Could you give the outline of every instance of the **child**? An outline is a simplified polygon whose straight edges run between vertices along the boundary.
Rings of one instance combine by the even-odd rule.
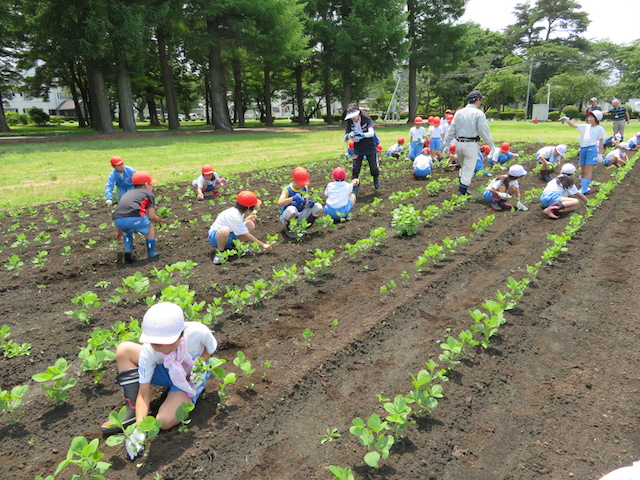
[[[599,125],[604,115],[601,110],[594,110],[587,113],[587,124],[575,124],[566,116],[563,118],[571,128],[576,128],[580,133],[580,146],[579,163],[581,167],[581,192],[583,195],[593,192],[589,186],[592,180],[593,167],[598,163],[602,163],[603,147],[603,141],[605,137],[605,131],[603,127]]]
[[[571,177],[576,171],[576,167],[570,163],[562,165],[561,175],[549,181],[540,197],[540,203],[544,214],[553,219],[560,218],[555,214],[566,208],[577,206],[581,200],[586,202],[587,198],[581,193],[575,185]],[[578,198],[570,198],[575,195]]]
[[[494,211],[510,210],[512,206],[506,203],[506,200],[513,197],[517,198],[516,208],[521,211],[527,211],[528,209],[521,201],[521,195],[518,180],[528,173],[522,165],[512,165],[509,169],[508,174],[500,176],[493,180],[486,188],[483,196],[484,200],[488,202]]]
[[[409,133],[410,139],[409,158],[412,162],[418,154],[419,155],[424,147],[424,141],[427,135],[427,131],[422,127],[423,121],[422,117],[417,116],[414,120],[414,127],[411,128]]]
[[[113,192],[114,186],[117,187],[117,194],[115,200],[118,201],[118,199],[128,191],[133,189],[133,185],[131,179],[136,170],[128,166],[125,166],[122,158],[118,156],[113,156],[110,160],[113,169],[110,173],[105,188],[105,202],[107,206],[111,206],[113,203]]]
[[[394,144],[387,150],[386,155],[388,157],[393,157],[399,159],[400,157],[402,151],[403,153],[405,140],[404,138],[398,138],[396,143]]]
[[[138,232],[146,236],[146,243],[148,259],[158,259],[160,255],[155,252],[155,232],[152,222],[162,223],[163,219],[156,214],[155,203],[155,198],[152,185],[156,183],[147,172],[140,171],[133,174],[132,181],[134,189],[129,191],[122,196],[114,213],[113,218],[116,229],[116,241],[123,237],[124,245],[124,262],[133,262],[133,233]]]
[[[491,148],[485,144],[480,147],[477,157],[476,164],[474,170],[474,175],[479,172],[483,171],[483,175],[489,177],[494,176],[490,172],[484,171],[485,163],[484,163],[491,151]]]
[[[309,194],[308,186],[310,182],[308,172],[305,168],[300,167],[296,167],[292,172],[293,181],[288,185],[284,187],[278,200],[278,206],[281,207],[280,216],[280,221],[286,229],[286,234],[291,238],[296,238],[296,234],[290,230],[289,225],[290,220],[295,217],[298,222],[306,219],[311,225],[323,212],[323,205],[309,198]]]
[[[449,151],[448,164],[446,168],[446,170],[456,170],[460,169],[460,165],[457,157],[456,150],[456,144],[454,143],[449,146]]]
[[[640,141],[640,132],[638,132],[628,140],[629,149],[630,151],[634,151],[638,150],[638,145]]]
[[[444,130],[441,125],[441,121],[440,117],[435,116],[433,122],[428,131],[429,143],[429,147],[433,157],[440,161],[442,152],[444,137]]]
[[[536,158],[537,162],[542,164],[540,174],[542,180],[547,182],[551,180],[550,173],[554,171],[557,164],[567,152],[567,146],[563,144],[560,144],[554,147],[550,146],[541,148],[536,154]]]
[[[615,167],[621,167],[625,165],[629,158],[627,153],[629,149],[629,142],[621,142],[618,147],[609,153],[604,157],[603,164],[606,167],[612,166]]]
[[[192,185],[196,192],[198,200],[203,200],[206,192],[211,192],[211,196],[214,197],[220,194],[219,189],[227,183],[227,179],[220,178],[218,174],[212,169],[211,165],[207,164],[201,166],[202,175],[192,181]]]
[[[617,148],[622,139],[622,135],[620,133],[616,133],[615,135],[608,137],[604,140],[603,144],[605,148]]]
[[[424,148],[421,154],[416,157],[413,162],[414,178],[417,180],[426,180],[429,175],[431,174],[433,161],[431,154],[433,152],[428,148]]]
[[[510,153],[510,144],[506,142],[503,142],[498,150],[497,148],[496,151],[492,157],[488,158],[489,165],[493,165],[497,163],[501,165],[509,161],[514,158],[518,158],[518,154]]]
[[[324,213],[331,216],[335,220],[346,220],[348,217],[356,201],[356,195],[353,191],[355,186],[359,185],[359,179],[355,179],[350,183],[346,182],[346,171],[343,167],[338,167],[333,170],[332,175],[333,182],[328,183],[324,193],[327,198],[324,209]]]
[[[443,138],[446,138],[447,135],[452,121],[453,121],[454,116],[450,113],[446,113],[451,111],[450,110],[446,110],[448,111],[445,111],[445,116],[441,124],[443,128]],[[443,149],[444,148],[448,147],[445,145],[443,145]]]
[[[208,327],[198,322],[185,322],[182,308],[174,303],[162,302],[149,307],[142,320],[140,343],[126,341],[119,344],[116,350],[116,360],[118,371],[117,379],[123,390],[128,413],[123,424],[126,426],[134,422],[140,422],[149,414],[151,398],[151,385],[157,385],[169,388],[166,398],[160,406],[156,415],[157,419],[162,421],[161,430],[168,430],[179,423],[176,414],[178,407],[185,402],[196,403],[205,386],[208,374],[195,374],[192,369],[199,358],[206,362],[217,349],[217,341]],[[144,450],[145,435],[135,430],[131,439],[126,441],[125,447],[131,461]],[[118,433],[118,429],[107,422],[101,426],[105,433]]]
[[[352,140],[348,142],[348,146],[346,152],[345,158],[350,159],[351,159],[355,158],[355,154],[354,149],[355,144],[353,140]]]
[[[242,191],[237,195],[235,206],[222,211],[217,217],[209,229],[208,236],[210,244],[216,249],[213,260],[214,265],[218,265],[223,262],[222,257],[219,256],[220,252],[233,247],[233,241],[238,240],[249,242],[257,242],[264,251],[271,251],[272,247],[256,238],[252,233],[255,229],[256,215],[251,215],[254,208],[262,204],[254,192],[248,191]],[[250,215],[245,218],[246,213]]]

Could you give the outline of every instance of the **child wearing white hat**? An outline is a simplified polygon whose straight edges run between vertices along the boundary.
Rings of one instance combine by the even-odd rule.
[[[603,164],[606,167],[621,167],[625,165],[629,158],[628,156],[629,144],[628,142],[621,142],[618,147],[610,152],[604,157]]]
[[[577,206],[581,200],[586,202],[587,198],[578,190],[571,177],[575,173],[576,169],[575,165],[568,163],[562,166],[561,171],[561,175],[549,181],[540,197],[540,203],[544,214],[553,219],[558,219],[557,213],[566,208]]]
[[[161,302],[150,307],[144,315],[141,327],[142,333],[138,343],[127,341],[120,344],[116,350],[116,361],[119,373],[117,379],[123,390],[128,412],[124,425],[142,421],[148,414],[151,397],[151,384],[169,388],[168,395],[158,410],[156,418],[162,421],[161,429],[168,430],[179,423],[176,414],[178,407],[185,402],[195,403],[204,389],[208,372],[203,380],[192,372],[197,359],[208,361],[217,348],[217,341],[207,326],[198,322],[185,322],[182,308],[173,303]],[[132,460],[143,450],[145,438],[143,434],[136,431],[125,445],[129,456]],[[106,422],[102,425],[103,433],[115,433],[119,431]]]
[[[536,154],[536,161],[542,165],[540,172],[541,179],[547,182],[551,180],[550,174],[554,171],[556,166],[566,153],[568,147],[564,144],[557,144],[559,145],[542,147]]]
[[[483,195],[484,200],[488,202],[494,211],[510,210],[513,206],[505,202],[509,199],[514,197],[517,198],[516,208],[521,211],[527,211],[528,209],[521,201],[521,194],[518,181],[528,173],[522,165],[512,165],[509,170],[507,175],[502,175],[497,177],[487,186]]]
[[[586,124],[575,124],[566,116],[561,118],[570,126],[577,129],[580,133],[580,141],[579,164],[581,167],[581,193],[586,194],[591,193],[590,185],[592,178],[593,166],[602,162],[602,157],[604,149],[603,145],[605,136],[605,129],[599,124],[604,115],[602,111],[598,110],[587,111]]]

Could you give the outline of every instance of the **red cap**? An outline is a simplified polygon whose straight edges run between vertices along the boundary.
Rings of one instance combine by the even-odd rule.
[[[403,138],[398,138],[397,141],[397,143],[404,143],[405,141],[405,139]]]
[[[430,145],[430,141],[427,137],[427,139],[425,139],[423,145],[424,147],[428,147]]]
[[[301,167],[296,167],[292,172],[292,177],[297,184],[302,185],[306,185],[310,183],[308,171],[305,168]]]
[[[353,141],[349,141],[348,145],[350,149],[353,149],[355,145],[355,142]]]
[[[456,149],[456,145],[455,144],[451,144],[453,145],[450,145],[449,150],[450,153],[455,153]]]
[[[423,147],[422,153],[428,155],[432,154],[431,153],[431,149],[427,147],[425,147],[424,149]]]
[[[241,191],[236,198],[237,203],[245,207],[254,207],[259,206],[263,203],[257,197],[255,193],[251,191]]]
[[[334,169],[332,173],[332,177],[334,181],[342,181],[346,179],[347,175],[346,171],[343,167],[338,167]]]
[[[446,119],[449,123],[452,119],[453,121],[454,116],[450,114],[449,114],[445,116]]]
[[[120,165],[124,163],[123,159],[119,156],[112,156],[110,160],[111,165],[114,166]]]
[[[157,184],[157,181],[151,178],[150,174],[144,171],[138,171],[132,175],[132,185]]]
[[[504,153],[508,152],[510,148],[510,144],[506,142],[505,142],[501,144],[500,149],[500,150]]]
[[[420,125],[424,122],[423,121],[422,117],[418,116],[414,118],[414,124]]]
[[[214,173],[214,171],[211,165],[207,164],[203,164],[201,170],[203,175],[204,174],[210,174]]]
[[[432,123],[433,125],[434,118],[433,116],[429,116],[427,122],[427,123],[431,125]]]
[[[490,147],[489,146],[485,144],[486,145],[482,145],[481,149],[488,155],[491,151]]]
[[[453,113],[451,109],[446,109],[444,112],[445,116],[447,114],[451,114]]]
[[[441,122],[441,121],[440,117],[435,117],[433,120],[433,125],[437,127],[438,126],[440,126]]]
[[[376,150],[379,152],[383,151],[382,150],[382,146],[383,145],[379,144],[376,146]]]

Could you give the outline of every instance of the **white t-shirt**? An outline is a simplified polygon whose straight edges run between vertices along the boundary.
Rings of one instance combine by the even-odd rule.
[[[610,159],[614,157],[621,159],[626,159],[627,157],[627,153],[622,151],[620,148],[616,148],[610,152],[605,156],[605,159]]]
[[[440,137],[444,134],[444,130],[442,126],[443,125],[436,127],[432,125],[432,126],[429,127],[428,134],[430,138],[439,137]]]
[[[495,190],[497,190],[503,183],[503,179],[502,179],[498,177],[490,182],[490,184],[486,187],[485,191],[490,191],[491,187]],[[514,187],[519,189],[519,184],[517,179],[513,180],[508,183],[508,188]]]
[[[598,145],[600,139],[605,139],[605,131],[603,127],[599,125],[595,126],[591,126],[590,124],[580,124],[575,126],[581,135],[580,140],[580,147],[587,147],[591,146]]]
[[[558,183],[557,178],[548,182],[548,183],[542,193],[557,193],[563,197],[567,197],[571,195],[575,195],[579,191],[575,184],[569,189],[565,189]]]
[[[209,234],[223,227],[229,227],[234,234],[238,236],[249,233],[249,231],[244,222],[244,217],[236,207],[231,207],[220,213],[209,229]]]
[[[208,327],[201,323],[197,322],[185,322],[184,339],[185,337],[187,351],[190,356],[195,359],[203,354],[205,350],[212,355],[217,350],[217,341]],[[154,350],[150,344],[145,343],[142,347],[138,367],[140,384],[147,384],[151,382],[156,365],[163,364],[165,355]]]
[[[418,128],[414,126],[415,127],[411,127],[409,134],[412,142],[421,142],[426,138],[427,134],[427,132],[424,127],[420,127]]]
[[[546,146],[538,150],[537,155],[555,164],[562,158],[562,155],[556,153],[555,146]]]
[[[204,190],[210,185],[214,185],[214,189],[216,184],[220,179],[220,178],[218,174],[214,172],[213,176],[211,180],[207,180],[204,176],[205,175],[201,175],[191,183],[196,187]]]
[[[349,196],[353,190],[353,186],[350,182],[342,181],[329,182],[324,193],[327,198],[326,204],[333,208],[338,209],[348,204]]]
[[[433,162],[432,157],[428,155],[420,154],[414,159],[413,166],[414,169],[425,170],[423,169],[431,168]]]

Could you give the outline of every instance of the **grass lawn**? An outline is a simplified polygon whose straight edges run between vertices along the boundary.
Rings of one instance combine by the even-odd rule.
[[[237,130],[232,133],[142,137],[118,139],[103,139],[98,135],[88,136],[86,140],[14,144],[0,144],[0,164],[4,167],[0,183],[0,209],[38,204],[90,194],[101,194],[110,169],[109,158],[119,154],[129,166],[149,172],[161,182],[190,181],[198,176],[201,164],[208,163],[221,175],[285,165],[293,165],[334,158],[337,165],[349,166],[342,157],[345,147],[341,128],[337,126],[333,129],[293,130],[289,129]],[[560,123],[534,124],[527,122],[505,121],[492,121],[490,127],[495,142],[538,142],[548,144],[566,143],[570,146],[576,146],[578,136],[576,131]],[[378,127],[377,132],[384,149],[401,136],[408,140],[409,125]],[[191,128],[210,129],[208,125],[187,122]],[[612,130],[608,122],[603,125],[608,132]]]

